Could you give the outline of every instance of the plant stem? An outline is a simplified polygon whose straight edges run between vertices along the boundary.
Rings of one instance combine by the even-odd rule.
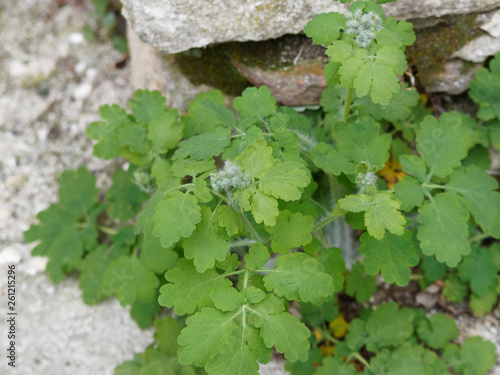
[[[219,193],[214,191],[214,190],[209,188],[210,192],[220,198],[229,205],[230,203],[227,197],[226,197]]]
[[[371,367],[367,361],[358,353],[357,352],[353,352],[349,355],[355,358],[359,361],[367,368],[371,368]]]
[[[243,247],[250,247],[256,243],[256,241],[254,240],[240,240],[236,241],[228,243],[228,247],[230,248]]]
[[[243,286],[243,291],[246,290],[247,286],[248,286],[249,272],[248,270],[245,270]]]
[[[110,235],[117,235],[118,233],[118,231],[114,229],[105,226],[99,225],[96,228],[102,232],[106,233]]]
[[[343,117],[343,121],[344,123],[348,121],[347,120],[349,116],[350,108],[352,100],[352,98],[354,90],[353,88],[349,88],[347,94],[344,111]]]
[[[317,232],[323,228],[330,223],[336,220],[339,216],[330,216],[326,218],[322,220],[321,220],[314,225],[313,229],[312,234]]]
[[[484,239],[488,238],[491,236],[488,234],[483,233],[479,233],[469,238],[468,239],[469,242],[473,242],[480,241]]]
[[[340,343],[342,341],[340,340],[335,338],[327,331],[323,329],[318,327],[314,327],[315,330],[320,333],[323,337],[336,344]]]
[[[247,229],[251,236],[253,240],[263,243],[263,239],[259,236],[255,229],[243,213],[239,212],[240,219],[241,219],[246,229]]]
[[[333,337],[330,333],[323,329],[318,327],[314,327],[314,329],[331,342],[337,344],[341,342],[341,340],[339,340]],[[361,362],[365,367],[370,368],[369,364],[360,354],[356,352],[352,352],[349,356],[355,358]]]
[[[331,211],[312,198],[308,196],[303,196],[302,198],[307,200],[316,205],[323,210],[329,214],[330,212]]]
[[[433,188],[446,189],[446,186],[443,185],[431,184],[424,183],[423,185],[422,183],[422,187],[430,188],[433,189]]]
[[[411,274],[409,277],[410,280],[421,280],[423,277],[423,275],[419,274]]]

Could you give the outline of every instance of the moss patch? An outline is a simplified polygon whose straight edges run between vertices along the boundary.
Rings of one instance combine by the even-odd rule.
[[[441,72],[445,62],[459,49],[472,40],[484,34],[482,30],[479,29],[477,21],[477,14],[461,15],[449,16],[436,19],[436,23],[434,26],[415,30],[417,39],[413,46],[409,47],[407,51],[408,65],[418,71],[418,77],[420,81],[424,86],[431,85],[434,75]]]

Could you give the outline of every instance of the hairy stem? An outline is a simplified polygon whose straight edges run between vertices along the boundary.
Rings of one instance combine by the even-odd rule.
[[[263,240],[258,234],[255,229],[243,213],[239,212],[240,219],[241,219],[245,227],[249,233],[253,240],[257,241],[258,242],[264,242]]]
[[[96,228],[102,232],[106,233],[110,235],[117,235],[118,233],[118,231],[114,229],[105,226],[99,225]]]
[[[311,233],[313,234],[319,231],[327,225],[332,222],[336,220],[340,216],[330,216],[326,218],[319,221],[314,225],[313,230]]]
[[[354,90],[353,88],[349,88],[347,94],[344,111],[343,118],[343,122],[346,123],[349,116],[352,99]]]

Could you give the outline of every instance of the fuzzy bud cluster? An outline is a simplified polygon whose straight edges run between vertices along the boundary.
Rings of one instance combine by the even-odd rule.
[[[376,167],[371,167],[367,162],[360,162],[356,168],[356,180],[355,180],[358,191],[361,194],[365,192],[368,187],[376,185],[377,177],[376,171],[377,171]]]
[[[378,15],[372,12],[365,13],[359,9],[353,13],[349,12],[345,14],[347,20],[345,33],[349,35],[355,35],[355,42],[361,47],[368,48],[375,37],[376,33],[383,28],[383,21]]]
[[[213,190],[217,192],[221,192],[228,193],[235,189],[241,189],[247,187],[250,183],[249,177],[248,173],[240,171],[240,167],[229,161],[226,161],[223,169],[216,173],[211,174],[210,178]]]

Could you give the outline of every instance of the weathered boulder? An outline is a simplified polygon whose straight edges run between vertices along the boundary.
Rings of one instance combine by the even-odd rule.
[[[313,105],[319,102],[320,93],[325,84],[321,70],[325,62],[324,48],[312,45],[306,37],[289,35],[273,39],[285,33],[300,33],[307,22],[317,13],[328,11],[345,11],[348,5],[328,0],[278,0],[246,2],[239,0],[226,1],[160,0],[149,2],[137,0],[124,0],[124,12],[130,22],[132,69],[135,87],[157,88],[165,93],[171,104],[183,109],[196,94],[217,87],[230,96],[239,95],[247,85],[267,85],[283,105]],[[458,95],[466,90],[476,71],[488,57],[500,51],[500,0],[400,0],[384,6],[388,15],[407,19],[414,24],[418,40],[407,52],[409,68],[427,92],[446,92]],[[247,40],[263,40],[254,43]]]
[[[348,6],[331,0],[218,0],[157,0],[153,1],[135,0],[121,0],[124,6],[124,14],[140,38],[164,53],[176,53],[196,47],[203,47],[211,44],[232,41],[266,40],[288,34],[293,34],[301,32],[309,20],[318,13],[334,11],[344,12]],[[500,2],[495,0],[400,0],[396,2],[384,5],[387,14],[400,19],[407,19],[437,17],[448,15],[487,11],[500,6]]]

